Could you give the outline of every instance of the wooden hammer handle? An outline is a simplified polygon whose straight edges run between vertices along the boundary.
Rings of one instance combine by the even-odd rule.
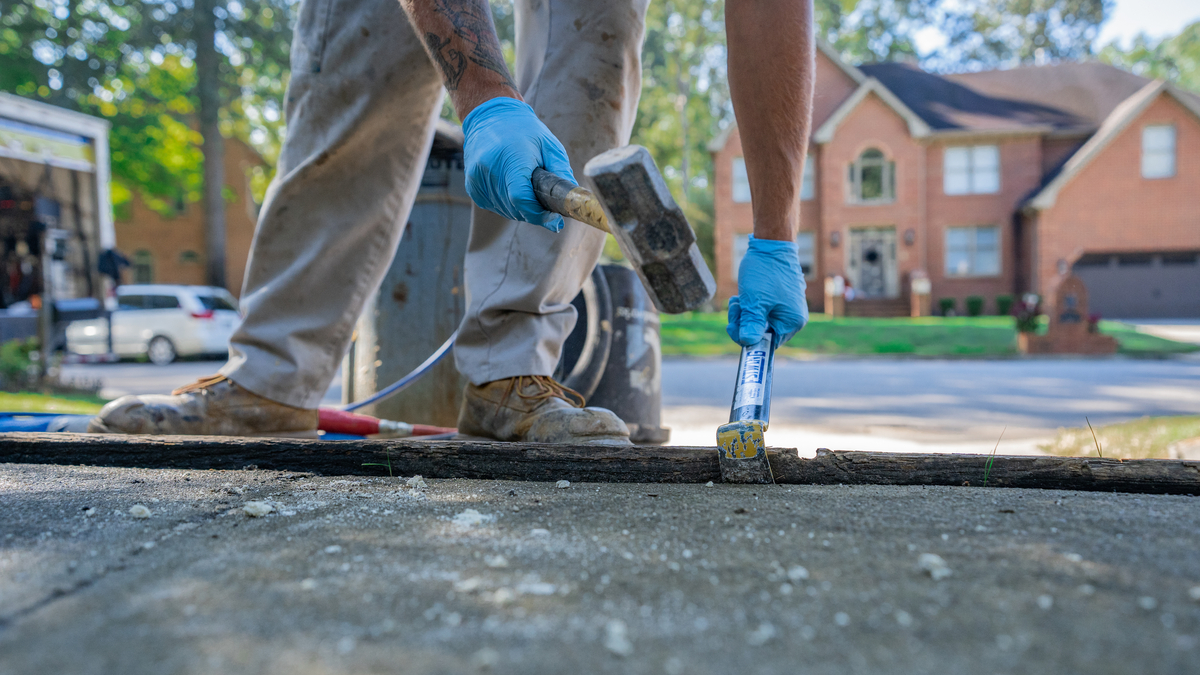
[[[596,196],[590,191],[539,167],[534,169],[532,176],[532,182],[535,194],[543,207],[548,210],[579,221],[607,233],[610,229],[606,216]]]

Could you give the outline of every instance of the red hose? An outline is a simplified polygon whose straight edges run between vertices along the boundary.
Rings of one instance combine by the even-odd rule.
[[[387,431],[391,431],[385,427],[400,427],[409,429],[409,433],[398,433],[399,436],[409,435],[418,436],[454,433],[455,429],[428,425],[397,423],[362,414],[348,412],[332,408],[321,407],[319,411],[319,430],[334,433],[353,435],[369,436],[381,433],[381,422]]]

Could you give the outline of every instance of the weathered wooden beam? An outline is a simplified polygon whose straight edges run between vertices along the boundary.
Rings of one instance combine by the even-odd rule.
[[[540,481],[680,483],[720,482],[715,447],[653,446],[584,446],[458,441],[369,440],[337,441],[217,437],[166,437],[74,434],[0,433],[0,463],[75,464],[129,467],[193,469],[240,469],[251,465],[261,469],[300,471],[331,475],[387,475],[389,462],[392,475]],[[1181,460],[1134,460],[1033,456],[999,456],[948,454],[902,454],[820,450],[814,459],[800,458],[793,449],[770,449],[769,455],[776,481],[785,484],[920,485],[1007,487],[1200,495],[1200,462]]]

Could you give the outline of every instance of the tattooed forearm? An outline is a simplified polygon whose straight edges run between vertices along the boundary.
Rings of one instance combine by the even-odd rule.
[[[459,83],[466,68],[466,60],[462,52],[450,46],[451,42],[450,38],[442,38],[429,31],[425,36],[426,43],[431,54],[442,72],[446,88],[453,91],[458,89]]]
[[[469,62],[499,76],[501,84],[516,90],[501,52],[487,1],[480,0],[405,0],[406,7],[425,36],[425,41],[433,58],[441,70],[446,87],[456,92],[467,73]]]

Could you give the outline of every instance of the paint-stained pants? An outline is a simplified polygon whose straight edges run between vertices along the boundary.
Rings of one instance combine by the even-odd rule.
[[[231,340],[230,359],[220,372],[255,394],[296,407],[315,408],[333,378],[367,298],[380,283],[395,253],[417,191],[444,93],[439,76],[397,0],[303,0],[292,49],[292,75],[287,96],[287,135],[254,237],[243,289],[244,321]],[[570,219],[559,234],[475,208],[464,268],[467,310],[455,349],[456,367],[476,385],[515,375],[551,375],[577,314],[570,304],[600,256],[604,235]],[[516,0],[517,83],[524,98],[564,144],[579,178],[588,158],[629,141],[640,89],[640,56],[646,0]]]

